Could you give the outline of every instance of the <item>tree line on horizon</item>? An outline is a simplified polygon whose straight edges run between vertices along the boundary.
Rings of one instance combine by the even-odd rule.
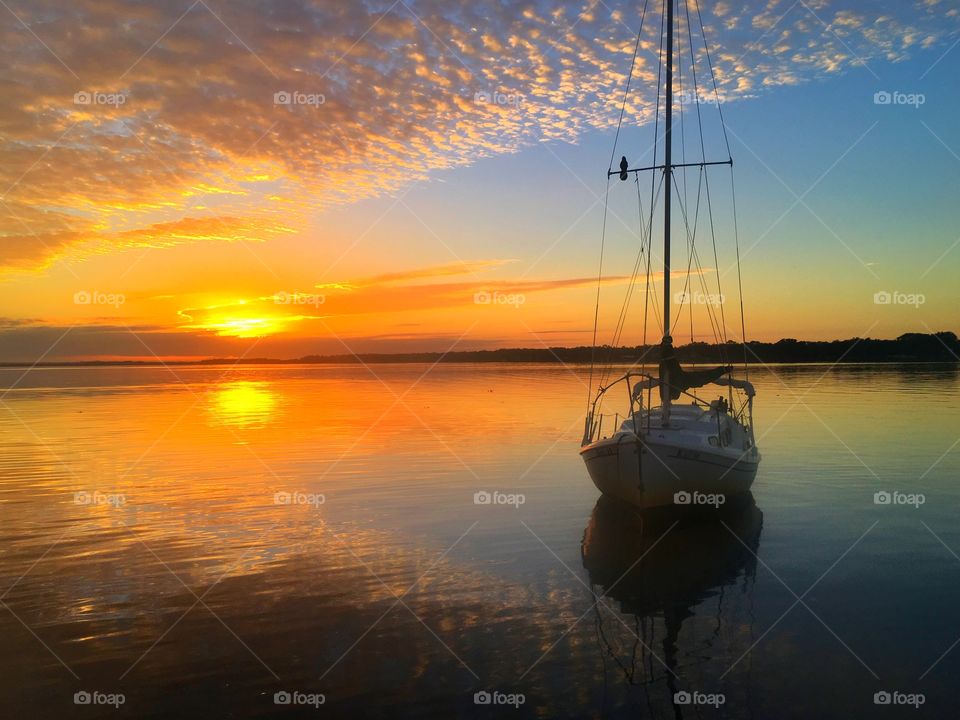
[[[773,363],[960,362],[960,341],[954,332],[943,331],[931,334],[908,333],[891,340],[861,338],[827,341],[810,341],[787,338],[773,342],[749,341],[744,345],[735,341],[720,343],[694,342],[674,347],[678,358],[684,364],[769,364]],[[209,364],[299,364],[438,362],[498,362],[630,364],[641,362],[653,364],[658,361],[658,344],[634,346],[514,348],[469,351],[311,355],[293,359],[257,358],[213,358],[197,361],[159,361],[168,365]],[[49,367],[83,365],[155,365],[158,361],[112,361],[91,360],[30,363],[0,363],[0,366],[34,366]]]
[[[862,338],[828,341],[809,341],[787,338],[774,342],[748,341],[745,346],[738,342],[715,343],[695,342],[675,347],[678,358],[683,363],[735,364],[742,363],[825,362],[960,362],[960,342],[954,332],[944,331],[931,334],[908,333],[891,340]],[[509,348],[489,350],[418,353],[379,353],[306,356],[294,362],[313,363],[438,361],[445,362],[508,362],[629,363],[646,360],[652,363],[658,360],[658,344],[636,346],[614,347],[609,345],[594,347]]]

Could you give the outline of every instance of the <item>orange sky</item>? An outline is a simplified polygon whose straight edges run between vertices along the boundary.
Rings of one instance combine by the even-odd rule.
[[[0,32],[5,68],[0,174],[0,360],[300,355],[590,344],[606,169],[638,22],[636,3],[535,3],[452,8],[436,1],[380,8],[357,4],[195,5],[187,12],[117,0],[78,0],[69,6],[45,1],[11,4]],[[960,17],[942,2],[926,0],[910,10],[819,6],[826,26],[804,9],[786,13],[772,0],[735,8],[726,3],[703,4],[721,95],[730,115],[739,177],[745,177],[741,233],[749,337],[774,340],[786,335],[815,339],[955,329],[956,216],[927,191],[922,223],[879,218],[903,183],[895,167],[879,177],[870,163],[908,125],[922,151],[944,159],[935,181],[944,188],[956,179],[958,165],[943,148],[959,147],[950,107],[880,110],[869,100],[903,71],[950,75],[957,65],[948,51]],[[611,191],[599,340],[611,338],[637,251],[635,196],[628,185]],[[691,290],[722,295],[730,338],[740,337],[732,225],[718,219],[721,256],[693,278]],[[649,120],[656,65],[654,37],[643,37],[626,114],[628,147],[642,148],[637,131]],[[811,92],[837,93],[852,79],[863,95],[821,128],[763,121],[811,105]],[[875,292],[922,293],[924,302],[877,308]],[[713,340],[705,304],[694,307],[694,339]],[[861,178],[887,181],[874,198],[849,190]],[[643,340],[642,311],[628,322],[624,343]],[[692,338],[685,310],[676,333],[682,343]],[[630,305],[643,310],[643,282]],[[897,221],[912,228],[909,249]],[[652,314],[648,341],[661,333]],[[683,290],[686,273],[676,273],[675,290]],[[687,266],[682,246],[674,268]]]

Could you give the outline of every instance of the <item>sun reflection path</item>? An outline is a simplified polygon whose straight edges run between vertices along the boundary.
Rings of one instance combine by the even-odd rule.
[[[235,381],[219,386],[211,392],[212,398],[210,406],[212,412],[218,421],[226,425],[237,427],[263,427],[276,419],[279,407],[279,396],[268,383],[248,381]]]

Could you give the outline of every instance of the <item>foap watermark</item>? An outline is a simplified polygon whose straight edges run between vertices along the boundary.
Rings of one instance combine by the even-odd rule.
[[[287,91],[278,91],[273,94],[273,100],[275,105],[286,106],[301,106],[318,107],[325,104],[326,98],[322,93],[308,93],[297,91]]]
[[[127,100],[127,94],[122,92],[79,91],[73,95],[73,101],[75,105],[84,106],[109,106],[118,107],[124,105]]]
[[[674,504],[679,505],[694,505],[698,506],[709,505],[718,508],[725,503],[725,495],[720,493],[709,494],[696,491],[691,492],[685,491],[680,491],[674,494]]]
[[[118,493],[103,493],[99,491],[90,492],[84,491],[78,491],[73,493],[73,502],[77,505],[93,506],[108,505],[116,508],[126,504],[126,499],[125,495]]]
[[[725,303],[725,296],[721,293],[706,293],[697,291],[691,292],[684,291],[674,294],[674,301],[679,305],[687,304],[692,305],[706,305],[717,306]]]
[[[875,105],[902,105],[911,106],[917,109],[926,103],[926,98],[924,94],[920,93],[906,93],[899,91],[890,91],[882,90],[876,92],[873,97],[873,101]]]
[[[705,705],[717,708],[726,702],[725,695],[721,693],[704,693],[697,691],[690,692],[686,691],[679,691],[674,694],[673,699],[674,705],[696,705],[701,706]]]
[[[887,705],[910,706],[917,709],[926,702],[924,693],[906,693],[894,690],[895,691],[879,691],[874,694],[873,699],[874,705]]]
[[[110,706],[118,708],[125,703],[125,695],[122,693],[109,693],[95,690],[93,691],[82,690],[75,693],[73,697],[73,701],[75,705],[97,705]]]
[[[324,704],[326,699],[324,694],[320,693],[307,693],[299,691],[289,691],[284,690],[274,693],[273,701],[275,705],[313,706],[315,709]]]
[[[124,294],[120,293],[107,293],[96,290],[89,291],[85,290],[81,290],[74,293],[73,298],[74,305],[109,305],[118,308],[125,303],[126,299]]]
[[[505,493],[498,491],[479,491],[474,493],[473,500],[475,505],[510,505],[517,509],[521,505],[525,504],[525,495],[520,493]]]
[[[518,308],[526,302],[525,295],[514,293],[504,293],[497,291],[490,292],[486,291],[479,291],[474,294],[474,303],[478,305],[506,305]]]
[[[325,495],[321,493],[287,492],[283,491],[279,491],[274,494],[274,504],[279,505],[299,505],[318,506],[325,503]]]
[[[525,96],[518,93],[506,93],[496,90],[492,91],[480,90],[474,93],[474,102],[477,104],[482,104],[504,106],[519,108],[525,101]]]
[[[709,104],[717,105],[724,103],[724,98],[716,94],[700,94],[690,91],[683,91],[675,95],[675,101],[682,105]]]
[[[887,505],[900,506],[905,505],[917,508],[925,503],[926,499],[924,493],[905,493],[897,491],[879,491],[874,494],[873,499],[874,505]]]
[[[291,293],[284,291],[279,291],[273,295],[274,304],[291,305],[311,305],[316,307],[325,303],[325,295],[319,294],[302,293],[296,290]]]
[[[525,703],[525,695],[521,693],[505,693],[497,690],[489,691],[483,690],[477,692],[473,695],[475,705],[508,705],[517,708]]]
[[[926,302],[925,295],[920,293],[907,293],[894,290],[896,291],[879,291],[873,294],[873,302],[877,305],[903,305],[912,306],[917,309]]]

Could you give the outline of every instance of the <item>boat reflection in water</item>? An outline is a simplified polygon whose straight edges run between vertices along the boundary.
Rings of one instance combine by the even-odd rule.
[[[711,714],[715,707],[702,707],[709,695],[723,694],[725,707],[719,709],[724,716],[736,717],[749,712],[738,696],[750,687],[750,652],[753,644],[752,597],[763,516],[749,493],[735,505],[716,512],[691,514],[688,507],[643,512],[611,498],[600,497],[583,536],[582,558],[595,598],[595,625],[609,691],[604,692],[604,704],[623,707],[642,703],[657,718],[656,708],[678,717]],[[614,698],[618,678],[629,697]]]

